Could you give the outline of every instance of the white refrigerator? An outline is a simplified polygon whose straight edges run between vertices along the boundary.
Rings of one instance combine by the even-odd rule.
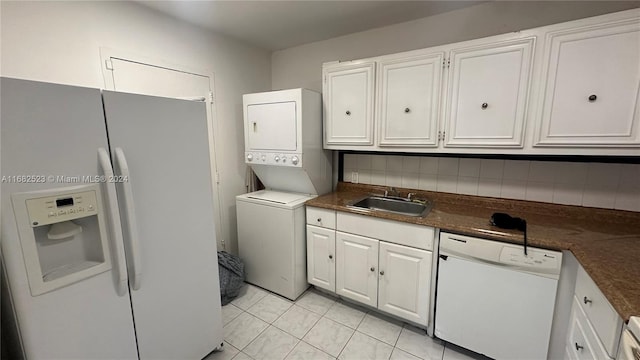
[[[20,347],[27,359],[200,359],[221,345],[223,341],[207,124],[204,103],[5,78],[0,78],[1,104],[2,260],[4,280],[8,285],[11,301]]]

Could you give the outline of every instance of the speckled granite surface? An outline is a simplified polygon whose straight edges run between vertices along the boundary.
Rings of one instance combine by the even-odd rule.
[[[624,320],[640,315],[640,213],[512,200],[423,191],[409,190],[435,203],[427,217],[420,218],[375,211],[366,213],[371,216],[436,227],[446,231],[521,244],[523,240],[522,232],[500,229],[491,225],[488,218],[495,212],[503,212],[526,219],[528,226],[528,241],[531,246],[557,250],[570,250]],[[387,187],[344,183],[339,183],[337,191],[308,201],[306,205],[362,214],[363,212],[346,208],[347,204],[368,194],[382,194]],[[408,189],[398,189],[403,197],[407,194]]]

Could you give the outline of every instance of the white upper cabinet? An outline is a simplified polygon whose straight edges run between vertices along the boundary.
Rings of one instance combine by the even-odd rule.
[[[523,144],[523,136],[526,113],[533,48],[535,43],[535,37],[527,38],[452,50],[449,59],[450,65],[448,94],[445,113],[446,131],[445,129],[445,147],[508,147],[521,148]]]
[[[640,114],[639,105],[640,69],[640,19],[636,18],[630,19],[563,29],[547,32],[545,40],[544,59],[542,76],[546,80],[543,84],[540,112],[535,141],[536,146],[562,146],[595,147],[640,146]]]
[[[438,146],[437,132],[442,82],[443,52],[427,55],[380,60],[378,67],[378,103],[379,142],[379,146],[411,146],[434,147]]]
[[[374,91],[374,82],[375,62],[370,61],[353,64],[332,64],[324,67],[324,82],[323,89],[325,140],[325,148],[331,148],[331,145],[353,145],[362,146],[373,145]]]
[[[325,149],[394,152],[539,155],[601,155],[640,156],[640,8],[505,34],[355,61],[326,63],[323,67],[324,87]]]

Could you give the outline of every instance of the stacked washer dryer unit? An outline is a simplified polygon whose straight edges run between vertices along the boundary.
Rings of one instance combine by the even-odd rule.
[[[241,195],[236,197],[239,255],[245,261],[246,281],[290,299],[296,299],[308,286],[306,278],[305,201],[331,190],[331,152],[322,149],[322,106],[320,93],[304,89],[292,89],[244,95],[243,102],[245,138],[245,160],[265,186],[264,190]]]

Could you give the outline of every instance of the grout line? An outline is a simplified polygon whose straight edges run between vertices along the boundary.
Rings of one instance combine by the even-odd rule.
[[[278,329],[286,334],[291,336],[297,341],[294,346],[293,346],[289,352],[287,352],[283,358],[284,359],[286,359],[289,354],[296,348],[301,341],[300,339],[295,338],[296,337],[292,335],[285,332],[285,331]]]
[[[336,357],[335,357],[323,350],[303,340],[300,340],[300,342],[302,342],[316,349],[321,352],[326,354],[330,357],[333,358],[338,358]]]

